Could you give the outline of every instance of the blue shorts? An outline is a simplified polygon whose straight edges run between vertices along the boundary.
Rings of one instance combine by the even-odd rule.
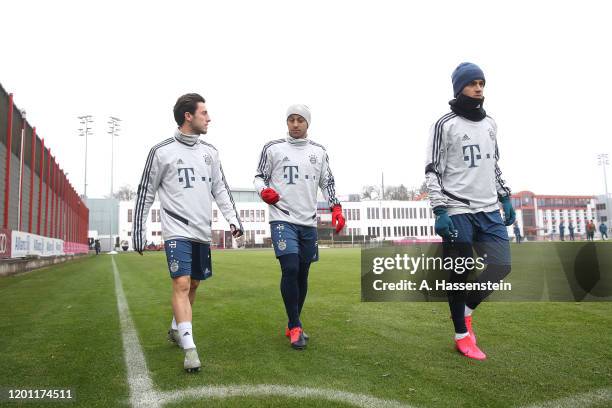
[[[289,254],[298,254],[301,260],[312,262],[316,262],[319,258],[318,253],[317,231],[316,227],[303,226],[281,221],[270,222],[272,239],[276,257],[278,257]]]
[[[165,241],[165,249],[170,276],[174,278],[187,275],[196,280],[204,280],[212,276],[212,265],[210,245],[208,244],[181,239],[179,240],[169,240]]]
[[[450,217],[458,234],[454,241],[457,247],[464,247],[469,251],[473,247],[480,256],[484,256],[486,264],[505,265],[511,265],[511,258],[509,240],[507,232],[507,228],[504,224],[499,210],[489,212],[484,212],[453,215]],[[447,239],[443,240],[448,243]]]

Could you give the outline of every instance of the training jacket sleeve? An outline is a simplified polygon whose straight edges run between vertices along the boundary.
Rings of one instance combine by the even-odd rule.
[[[272,169],[272,164],[271,153],[270,149],[266,149],[266,145],[262,150],[260,155],[258,164],[255,176],[253,183],[256,191],[259,195],[263,189],[269,187],[269,181],[271,177]]]
[[[445,133],[442,125],[439,120],[431,127],[429,140],[427,145],[426,156],[426,166],[425,170],[426,186],[429,200],[432,208],[447,205],[447,200],[443,192],[442,175],[446,166],[447,153],[445,139]]]
[[[319,186],[322,192],[323,196],[328,203],[330,208],[332,208],[336,205],[340,205],[340,201],[337,199],[335,191],[335,180],[331,171],[329,164],[329,160],[327,152],[325,152],[323,157],[321,175],[319,182]]]
[[[502,178],[502,173],[500,169],[498,164],[499,158],[499,151],[498,147],[497,138],[495,140],[495,180],[498,197],[503,197],[511,195],[511,191],[509,187],[506,182]],[[493,122],[495,133],[497,135],[497,125]]]
[[[245,231],[239,219],[235,204],[228,184],[224,174],[218,152],[215,151],[215,159],[212,168],[212,176],[213,180],[212,185],[212,193],[218,206],[228,223],[234,225],[241,230]]]
[[[143,250],[146,244],[146,223],[150,208],[154,201],[156,193],[160,183],[162,170],[158,156],[157,150],[155,147],[150,150],[140,182],[138,186],[136,199],[134,207],[134,216],[132,236],[133,242],[133,249],[139,252]]]

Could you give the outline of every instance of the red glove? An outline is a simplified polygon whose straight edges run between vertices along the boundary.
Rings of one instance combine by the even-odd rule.
[[[336,233],[338,233],[344,228],[345,224],[345,219],[342,213],[342,209],[341,205],[335,205],[332,209],[332,224],[336,229]]]
[[[261,191],[260,195],[263,201],[270,205],[276,204],[279,201],[280,197],[276,191],[274,189],[270,188],[266,188]]]

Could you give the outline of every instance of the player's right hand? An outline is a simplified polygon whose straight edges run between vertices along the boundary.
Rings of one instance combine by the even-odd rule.
[[[280,197],[279,195],[274,189],[270,188],[266,188],[261,191],[260,195],[263,201],[270,205],[276,204],[279,201]]]
[[[341,205],[335,205],[332,209],[332,226],[335,227],[335,232],[338,233],[344,228],[345,224],[345,219],[342,212],[342,208]]]
[[[443,207],[436,207],[433,211],[436,216],[435,225],[435,233],[444,238],[451,239],[456,238],[458,232],[455,228],[451,218],[450,217],[447,212],[447,209]]]
[[[230,224],[230,228],[232,235],[234,238],[238,238],[242,236],[244,233],[243,229],[237,228],[234,224]]]

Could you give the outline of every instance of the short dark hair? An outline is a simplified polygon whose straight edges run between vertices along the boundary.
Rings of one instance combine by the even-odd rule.
[[[185,113],[188,112],[194,115],[199,102],[205,103],[205,99],[200,95],[196,93],[189,93],[179,97],[174,106],[173,111],[175,120],[179,127],[182,126],[185,120]]]

